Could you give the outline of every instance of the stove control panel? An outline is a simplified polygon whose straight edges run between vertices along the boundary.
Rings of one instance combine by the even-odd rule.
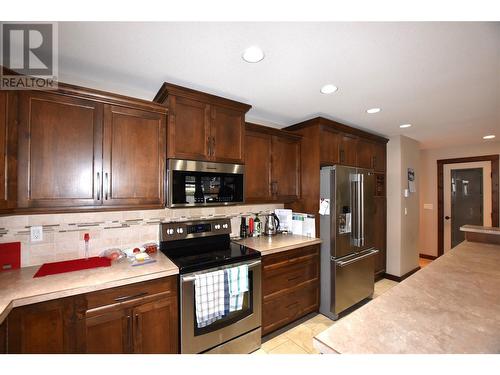
[[[231,222],[230,218],[225,218],[221,219],[178,222],[164,223],[160,224],[160,241],[169,241],[208,236],[221,235],[225,234],[228,235],[231,233]]]

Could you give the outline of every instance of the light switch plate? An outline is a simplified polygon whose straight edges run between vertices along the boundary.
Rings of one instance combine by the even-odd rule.
[[[428,203],[424,203],[424,204],[423,208],[427,210],[433,210],[433,204]]]
[[[43,241],[43,227],[41,226],[34,226],[30,227],[30,234],[31,242],[38,242]]]

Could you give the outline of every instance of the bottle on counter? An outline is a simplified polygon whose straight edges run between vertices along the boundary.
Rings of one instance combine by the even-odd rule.
[[[240,231],[240,238],[246,238],[247,236],[247,232],[246,219],[243,215],[241,218]]]
[[[257,237],[261,235],[261,222],[259,218],[258,214],[256,214],[256,217],[254,221],[254,231],[253,235]]]
[[[247,235],[248,237],[252,237],[254,233],[254,220],[251,216],[248,221],[248,226]]]

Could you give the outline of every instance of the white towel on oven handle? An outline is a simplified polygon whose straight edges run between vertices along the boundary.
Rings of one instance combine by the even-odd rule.
[[[196,317],[198,329],[204,327],[220,319],[224,314],[224,298],[225,294],[224,289],[224,271],[222,270],[195,275],[195,297]]]
[[[242,265],[232,268],[226,269],[227,274],[229,283],[229,292],[230,296],[229,301],[229,312],[238,311],[242,309],[243,305],[244,298],[244,294],[249,291],[248,272],[248,265]]]

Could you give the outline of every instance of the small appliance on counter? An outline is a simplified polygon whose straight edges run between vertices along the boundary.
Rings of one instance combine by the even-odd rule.
[[[160,249],[179,269],[180,300],[179,307],[181,342],[181,353],[245,354],[257,350],[261,344],[261,253],[230,241],[231,223],[230,218],[160,224]],[[226,291],[226,284],[230,289],[233,284],[239,286],[243,284],[243,288],[236,291]],[[241,281],[241,270],[247,276]],[[234,281],[231,275],[238,275]]]
[[[280,228],[280,222],[278,216],[273,212],[268,212],[270,213],[263,214],[261,215],[265,217],[264,234],[268,236],[276,235],[278,232]]]

